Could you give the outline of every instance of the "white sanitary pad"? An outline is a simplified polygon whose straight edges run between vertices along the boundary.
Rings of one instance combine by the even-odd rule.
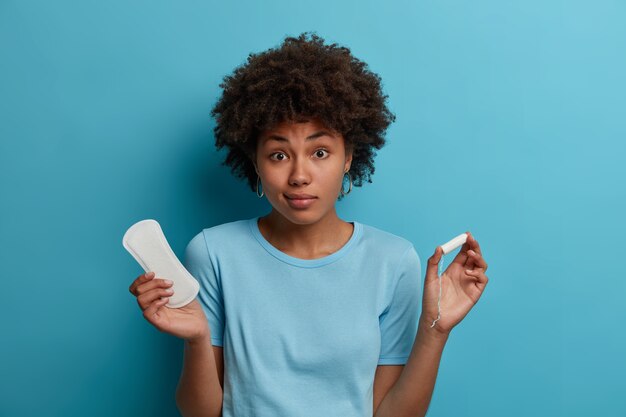
[[[199,283],[185,268],[173,252],[166,239],[158,222],[152,219],[148,219],[137,222],[125,232],[122,242],[125,249],[130,253],[146,272],[154,272],[156,278],[173,280],[173,285],[169,287],[174,291],[166,305],[170,308],[180,308],[193,301],[199,291]]]

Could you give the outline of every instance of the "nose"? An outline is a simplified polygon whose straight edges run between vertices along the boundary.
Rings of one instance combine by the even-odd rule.
[[[310,183],[310,177],[306,170],[306,163],[307,163],[306,159],[297,157],[295,161],[292,169],[290,174],[289,181],[290,185],[298,186],[299,185],[306,184]]]

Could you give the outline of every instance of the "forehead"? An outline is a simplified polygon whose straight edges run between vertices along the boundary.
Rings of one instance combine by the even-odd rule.
[[[325,125],[321,120],[314,118],[307,118],[294,121],[284,121],[261,133],[261,137],[260,144],[271,143],[289,142],[298,138],[304,138],[305,142],[313,141],[319,138],[323,138],[340,139],[341,135],[337,132]]]

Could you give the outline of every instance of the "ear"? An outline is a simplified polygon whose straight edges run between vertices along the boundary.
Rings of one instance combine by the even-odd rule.
[[[350,171],[349,170],[352,162],[353,154],[353,150],[352,146],[347,146],[346,153],[346,160],[344,166],[344,172]]]
[[[256,163],[256,156],[254,153],[249,155],[250,160],[254,167],[256,174],[259,175],[259,172],[258,167]]]

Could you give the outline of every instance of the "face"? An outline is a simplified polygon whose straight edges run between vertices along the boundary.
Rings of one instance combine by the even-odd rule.
[[[335,204],[340,192],[344,175],[349,170],[352,159],[352,151],[346,152],[344,139],[341,134],[324,126],[319,119],[312,118],[305,122],[284,122],[267,131],[262,132],[257,141],[255,168],[259,176],[263,192],[275,210],[294,223],[302,224],[314,222],[331,213],[335,214]],[[309,199],[291,199],[287,196],[297,197],[300,193],[313,197]]]

